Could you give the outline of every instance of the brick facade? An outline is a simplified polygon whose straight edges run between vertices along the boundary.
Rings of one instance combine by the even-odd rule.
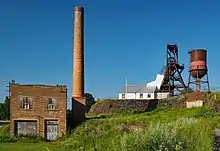
[[[58,136],[63,136],[61,135],[66,134],[66,121],[67,99],[67,87],[65,86],[60,86],[38,85],[23,85],[12,83],[10,85],[10,132],[11,136],[15,136],[15,121],[24,120],[33,120],[37,121],[37,135],[45,137],[45,121],[48,120],[57,120],[58,122]],[[31,97],[32,99],[32,109],[22,109],[21,106],[19,98],[22,96]],[[49,110],[46,108],[46,104],[47,98],[57,98],[57,109],[53,110]]]

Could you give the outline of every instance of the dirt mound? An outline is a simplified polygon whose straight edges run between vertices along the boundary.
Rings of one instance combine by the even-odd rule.
[[[192,92],[194,93],[190,93],[186,100],[186,101],[191,102],[189,101],[203,100],[205,99],[204,92]]]
[[[92,106],[89,112],[89,114],[103,114],[101,113],[108,114],[114,113],[131,112],[142,112],[155,109],[157,105],[158,101],[159,100],[106,100],[98,102]]]

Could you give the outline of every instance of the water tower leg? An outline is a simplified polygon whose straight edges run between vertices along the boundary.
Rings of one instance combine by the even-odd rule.
[[[189,74],[188,81],[187,91],[189,94],[191,80],[191,71]]]
[[[196,82],[196,92],[199,92],[200,91],[198,87],[199,87],[199,82],[198,73],[197,71]]]
[[[208,88],[208,92],[210,92],[210,87],[209,83],[208,72],[206,75]]]

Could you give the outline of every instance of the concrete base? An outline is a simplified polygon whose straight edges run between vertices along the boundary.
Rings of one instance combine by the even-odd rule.
[[[75,97],[73,97],[72,100],[72,111],[73,123],[73,127],[75,127],[80,124],[84,121],[85,121],[86,117],[85,118],[86,108],[86,98],[84,97],[79,97],[81,98]]]
[[[204,104],[202,100],[198,100],[196,101],[192,101],[188,102],[187,100],[186,105],[186,107],[189,108],[196,107],[200,107],[204,105],[202,104]]]

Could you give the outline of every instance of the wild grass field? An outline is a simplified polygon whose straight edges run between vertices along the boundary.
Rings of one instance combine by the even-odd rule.
[[[8,126],[0,129],[0,151],[8,151],[12,150],[21,151],[47,151],[59,151],[70,150],[79,151],[77,150],[86,151],[148,151],[146,150],[155,151],[175,150],[178,151],[211,151],[213,146],[214,132],[215,128],[220,127],[220,114],[216,112],[211,108],[207,107],[199,107],[201,108],[183,109],[171,109],[155,110],[150,112],[138,113],[128,113],[113,115],[102,115],[90,116],[86,122],[79,126],[69,135],[53,143],[47,143],[39,140],[28,143],[29,141],[22,139],[8,139]]]
[[[2,143],[4,144],[0,144],[0,151],[65,151],[65,148],[58,147],[47,144],[39,143]]]

